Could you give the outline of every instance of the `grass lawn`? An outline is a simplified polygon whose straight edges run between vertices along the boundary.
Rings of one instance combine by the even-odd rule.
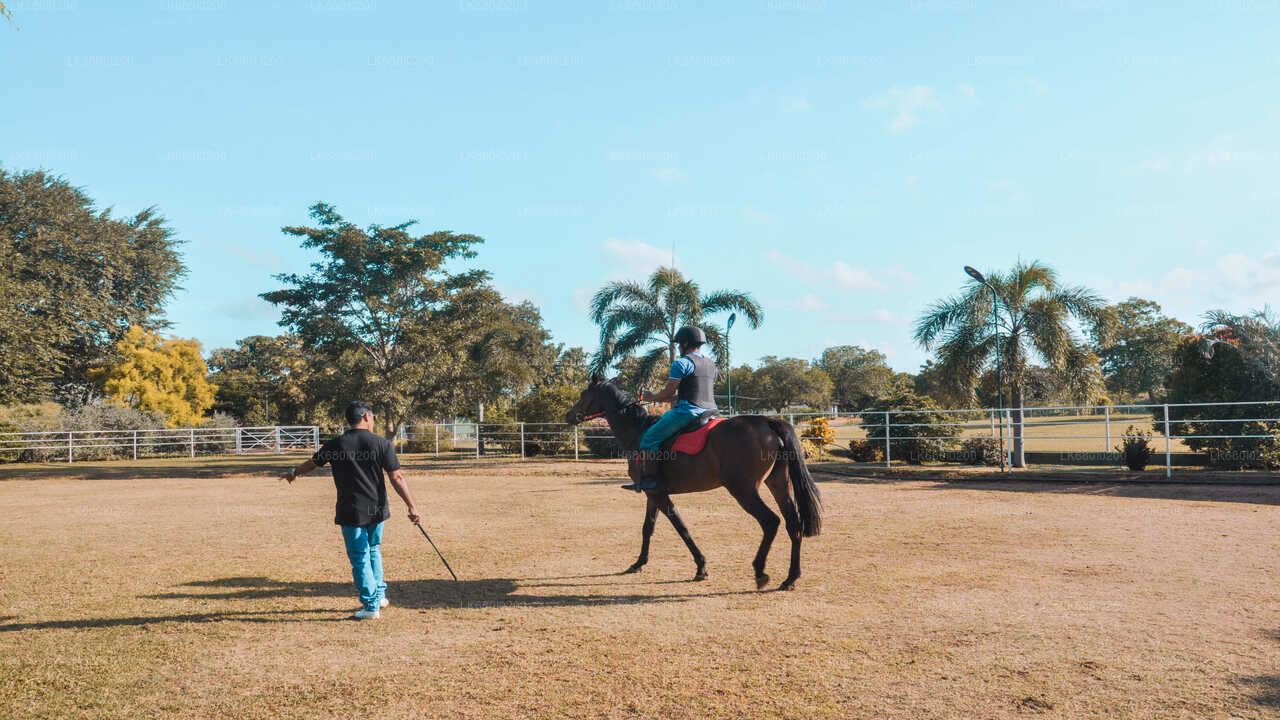
[[[463,580],[453,584],[430,548],[395,507],[384,550],[392,604],[375,623],[346,620],[357,604],[332,511],[332,484],[324,472],[287,486],[270,475],[287,461],[273,457],[0,467],[0,709],[12,718],[630,718],[653,717],[914,718],[1265,718],[1280,714],[1280,487],[1165,486],[1031,482],[950,484],[936,481],[820,476],[826,509],[824,534],[804,542],[805,573],[792,593],[755,592],[749,563],[759,537],[757,525],[720,490],[675,500],[709,561],[710,580],[692,584],[693,562],[665,519],[658,524],[650,565],[639,575],[618,576],[637,552],[643,501],[617,488],[620,462],[442,461],[408,455],[405,463],[431,533]],[[775,583],[785,574],[787,541],[779,538],[770,561]]]

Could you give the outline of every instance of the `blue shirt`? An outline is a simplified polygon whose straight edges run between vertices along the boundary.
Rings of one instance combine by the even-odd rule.
[[[687,356],[682,356],[672,363],[669,374],[669,379],[676,380],[681,380],[695,371],[695,363]],[[672,410],[693,416],[701,415],[707,410],[686,400],[680,400]],[[697,354],[701,357],[700,353],[693,352],[689,355]]]

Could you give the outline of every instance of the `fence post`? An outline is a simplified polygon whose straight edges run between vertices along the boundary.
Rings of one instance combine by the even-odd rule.
[[[319,426],[312,426],[313,444],[314,449],[318,450],[320,447]]]
[[[1166,478],[1171,477],[1171,446],[1170,427],[1169,408],[1168,404],[1163,404],[1164,420],[1164,431],[1166,443]]]
[[[194,459],[195,457],[195,437],[194,428],[189,429],[190,445],[190,457]]]
[[[475,457],[480,458],[481,436],[481,425],[478,421],[475,425]]]
[[[525,457],[525,425],[524,421],[519,423],[520,441],[520,455],[523,460]]]
[[[574,457],[576,463],[579,459],[578,434],[578,429],[575,424],[572,428],[573,434]]]
[[[891,467],[891,461],[890,412],[885,410],[884,415],[886,433],[885,436],[885,463],[887,468]]]
[[[1110,453],[1112,449],[1111,443],[1110,406],[1105,406],[1106,441],[1106,445],[1104,449],[1105,453]]]
[[[434,427],[435,449],[435,455],[438,456],[439,454],[439,433],[440,427],[438,423]]]
[[[241,429],[238,425],[235,429],[235,439],[236,455],[243,455],[242,442],[242,436]]]
[[[281,439],[280,426],[276,425],[278,426],[274,426],[274,432],[275,450],[276,454],[281,454]]]
[[[73,431],[68,431],[68,463],[73,463]]]
[[[133,460],[137,461],[138,451],[138,431],[135,429],[132,434],[132,450]]]

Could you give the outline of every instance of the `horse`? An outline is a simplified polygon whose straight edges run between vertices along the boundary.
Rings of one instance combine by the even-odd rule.
[[[822,509],[820,494],[806,465],[801,444],[793,426],[787,422],[759,415],[742,415],[725,419],[709,430],[704,449],[696,455],[664,453],[658,489],[646,491],[647,500],[639,558],[621,574],[636,573],[647,563],[650,543],[658,510],[664,514],[684,541],[696,564],[695,581],[707,579],[706,559],[693,540],[672,502],[670,495],[707,491],[722,486],[760,525],[763,535],[752,565],[758,590],[764,588],[770,579],[765,570],[767,556],[779,525],[779,517],[761,500],[760,484],[767,485],[781,512],[791,544],[790,568],[779,590],[790,590],[801,575],[800,558],[802,538],[820,534]],[[602,415],[627,458],[635,459],[642,433],[657,420],[617,385],[618,378],[607,380],[596,374],[564,419],[571,426]],[[638,472],[633,461],[629,473]]]

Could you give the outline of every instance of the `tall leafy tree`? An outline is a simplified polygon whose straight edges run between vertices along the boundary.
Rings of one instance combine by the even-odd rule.
[[[888,396],[898,389],[898,374],[887,364],[885,355],[877,350],[870,350],[854,345],[843,345],[826,348],[814,364],[826,372],[832,381],[833,393],[832,399],[843,409],[862,410],[877,399]]]
[[[208,370],[196,340],[166,339],[154,332],[133,326],[118,343],[117,351],[122,360],[117,364],[93,371],[108,396],[129,407],[163,414],[168,427],[183,427],[197,424],[212,406],[217,388],[207,380]]]
[[[409,233],[413,221],[387,227],[373,225],[363,229],[344,219],[332,205],[321,202],[309,208],[315,226],[286,226],[282,232],[302,239],[302,246],[319,251],[322,257],[306,275],[286,273],[275,276],[285,287],[261,296],[282,309],[281,325],[296,333],[304,344],[323,349],[334,364],[362,380],[360,389],[389,432],[408,417],[419,400],[417,389],[457,370],[446,339],[437,334],[440,325],[457,326],[461,320],[458,309],[475,307],[468,297],[485,289],[488,274],[480,270],[454,274],[443,269],[448,260],[474,257],[481,237],[444,231],[415,236]]]
[[[632,356],[639,358],[633,369],[633,380],[640,381],[652,375],[656,366],[675,361],[677,348],[674,338],[677,331],[685,325],[697,325],[705,331],[715,356],[723,363],[727,353],[725,331],[708,317],[737,311],[751,328],[757,328],[764,316],[760,305],[749,293],[739,290],[722,290],[704,294],[697,284],[674,268],[664,267],[656,270],[645,284],[629,281],[611,282],[596,292],[592,299],[590,317],[600,327],[600,348],[593,358],[592,369],[602,371]]]
[[[1073,376],[1090,373],[1096,362],[1087,346],[1073,334],[1072,319],[1092,324],[1097,322],[1104,304],[1098,296],[1084,287],[1062,285],[1053,269],[1038,262],[1018,263],[1008,272],[991,272],[985,276],[998,295],[1000,325],[993,326],[991,291],[983,284],[972,280],[960,294],[935,302],[915,323],[914,338],[923,348],[936,352],[940,369],[949,382],[970,397],[981,372],[994,364],[999,352],[1006,391],[1012,409],[1014,465],[1024,468],[1023,411],[1028,370],[1034,358],[1062,373],[1068,385],[1076,382]]]
[[[1120,400],[1131,400],[1144,397],[1152,399],[1163,393],[1165,379],[1172,370],[1176,351],[1183,338],[1193,333],[1191,326],[1162,314],[1160,306],[1152,301],[1133,297],[1104,308],[1093,331],[1094,346],[1104,373],[1107,389]]]
[[[99,210],[83,191],[44,171],[8,173],[0,169],[0,403],[34,401],[56,397],[73,405],[86,402],[102,389],[89,379],[90,369],[119,362],[116,345],[134,325],[155,331],[166,326],[161,313],[185,271],[172,230],[153,208],[124,219],[113,219],[110,209]]]
[[[298,335],[303,344],[320,349],[341,377],[352,380],[350,392],[370,401],[388,433],[415,415],[452,413],[526,389],[551,361],[544,347],[548,338],[536,309],[529,305],[510,305],[488,284],[489,274],[481,269],[453,274],[444,267],[448,261],[475,257],[479,236],[442,231],[421,235],[409,234],[414,222],[361,228],[347,221],[329,204],[317,203],[310,210],[315,227],[286,227],[283,232],[302,238],[302,246],[318,250],[323,258],[305,275],[288,273],[276,276],[286,287],[261,296],[282,308],[281,324]]]
[[[1186,437],[1186,444],[1194,450],[1208,451],[1211,464],[1233,467],[1257,467],[1274,469],[1280,466],[1280,422],[1257,419],[1275,417],[1279,403],[1260,405],[1234,405],[1229,403],[1274,401],[1280,393],[1280,321],[1263,311],[1242,315],[1217,310],[1207,313],[1201,334],[1185,336],[1175,350],[1172,371],[1167,381],[1166,401],[1171,404],[1172,434]],[[1163,432],[1163,408],[1155,407],[1153,413],[1156,429]],[[1176,406],[1188,403],[1213,403],[1186,407]],[[1221,437],[1243,434],[1250,437]]]
[[[334,411],[345,388],[332,375],[323,356],[306,348],[295,335],[286,334],[279,336],[254,335],[238,340],[235,348],[220,348],[209,354],[210,379],[218,388],[213,411],[227,413],[249,425],[282,424],[320,424],[337,420]]]
[[[766,355],[755,370],[745,389],[749,395],[758,397],[759,407],[782,411],[794,405],[803,405],[811,407],[822,407],[831,399],[832,381],[824,370],[798,358],[781,358]]]

